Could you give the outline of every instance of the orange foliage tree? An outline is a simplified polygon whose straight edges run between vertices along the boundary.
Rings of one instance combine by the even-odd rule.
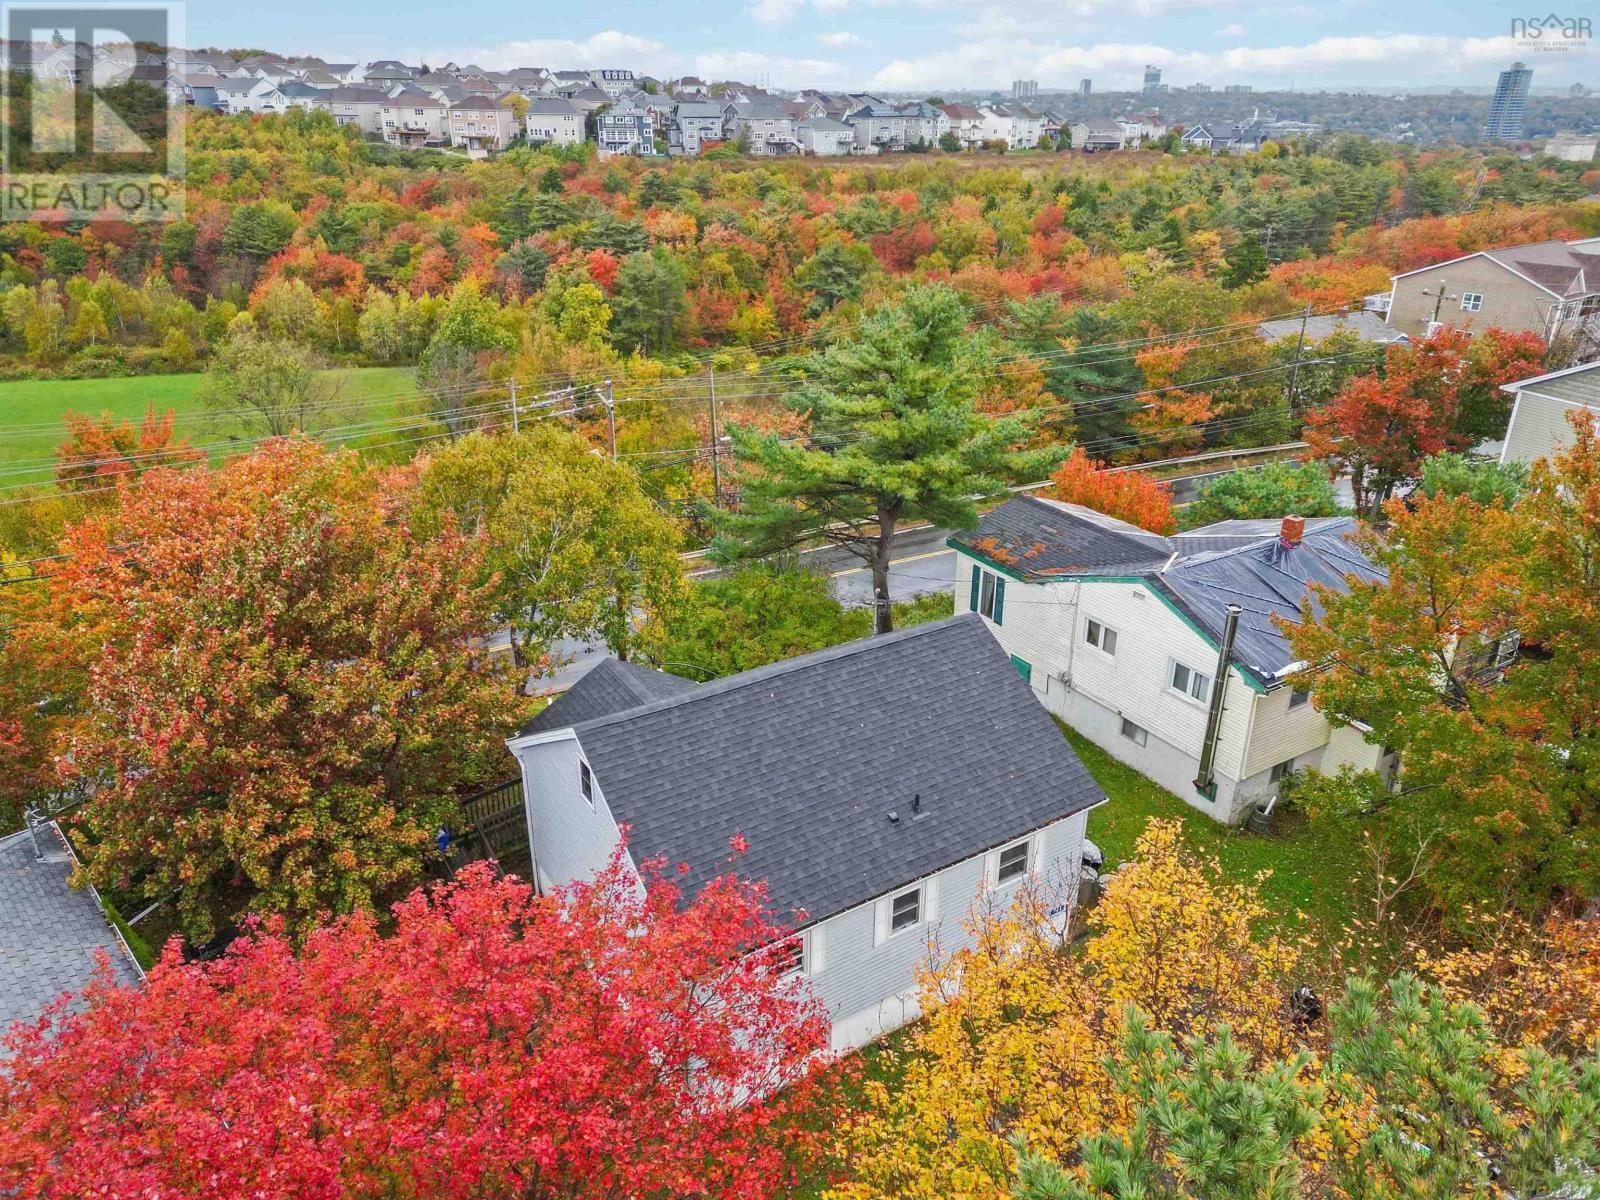
[[[1078,447],[1053,476],[1058,499],[1091,508],[1157,533],[1168,534],[1176,531],[1169,487],[1140,473],[1107,468],[1089,459],[1082,449]]]

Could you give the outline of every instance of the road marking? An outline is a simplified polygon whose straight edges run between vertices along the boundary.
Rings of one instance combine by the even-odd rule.
[[[945,548],[903,558],[891,560],[889,565],[894,566],[940,556],[952,553],[951,548]],[[850,568],[830,573],[828,577],[833,578],[859,573],[868,572],[872,569],[866,565],[861,567]]]

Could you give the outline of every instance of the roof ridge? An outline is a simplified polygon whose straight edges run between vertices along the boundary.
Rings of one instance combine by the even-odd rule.
[[[871,635],[697,685],[679,695],[650,701],[618,712],[584,721],[574,728],[593,728],[607,725],[648,712],[656,712],[709,697],[721,696],[749,685],[792,674],[888,644],[902,642],[959,624],[968,624],[981,619],[971,612],[958,614],[940,621],[921,624],[879,635]]]

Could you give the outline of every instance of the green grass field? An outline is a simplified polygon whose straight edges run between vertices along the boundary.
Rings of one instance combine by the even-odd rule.
[[[205,412],[196,395],[202,374],[186,374],[71,380],[43,380],[0,383],[0,464],[6,483],[49,482],[54,452],[64,433],[63,418],[68,411],[93,414],[108,412],[137,423],[148,405],[175,412],[175,429],[192,444],[223,454],[246,434],[242,428]],[[344,381],[329,423],[346,426],[395,416],[399,400],[414,391],[413,370],[408,367],[338,369],[332,373]]]

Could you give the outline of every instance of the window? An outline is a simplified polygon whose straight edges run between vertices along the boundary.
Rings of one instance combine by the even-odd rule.
[[[1288,704],[1288,709],[1294,709],[1304,705],[1310,700],[1310,693],[1309,689],[1296,688],[1291,688]]]
[[[1115,657],[1118,636],[1117,631],[1106,626],[1095,620],[1091,619],[1086,622],[1085,633],[1085,641],[1108,656]]]
[[[893,898],[891,909],[890,932],[895,933],[914,927],[919,924],[921,917],[921,891],[919,887]]]
[[[1121,735],[1129,740],[1142,747],[1147,745],[1148,737],[1148,730],[1123,717],[1121,724]]]
[[[1269,776],[1269,782],[1275,785],[1292,774],[1295,768],[1295,761],[1291,759],[1277,764],[1270,769]]]
[[[1476,312],[1481,310],[1484,298],[1483,293],[1467,292],[1462,294],[1460,303],[1461,311]]]
[[[1031,850],[1031,842],[1025,841],[1005,848],[1000,852],[996,874],[997,885],[1004,885],[1024,876],[1028,872]]]
[[[997,575],[974,565],[972,569],[969,609],[980,613],[998,625],[1002,625],[1005,588],[1005,580]]]
[[[583,797],[592,808],[594,801],[594,789],[592,771],[589,764],[585,761],[580,760],[579,764],[580,772],[580,786]]]
[[[1181,663],[1174,662],[1171,669],[1170,684],[1171,688],[1187,697],[1203,704],[1208,701],[1211,687],[1210,677]]]
[[[805,945],[803,936],[796,935],[790,938],[774,948],[772,961],[777,975],[786,977],[802,973],[805,968]]]

